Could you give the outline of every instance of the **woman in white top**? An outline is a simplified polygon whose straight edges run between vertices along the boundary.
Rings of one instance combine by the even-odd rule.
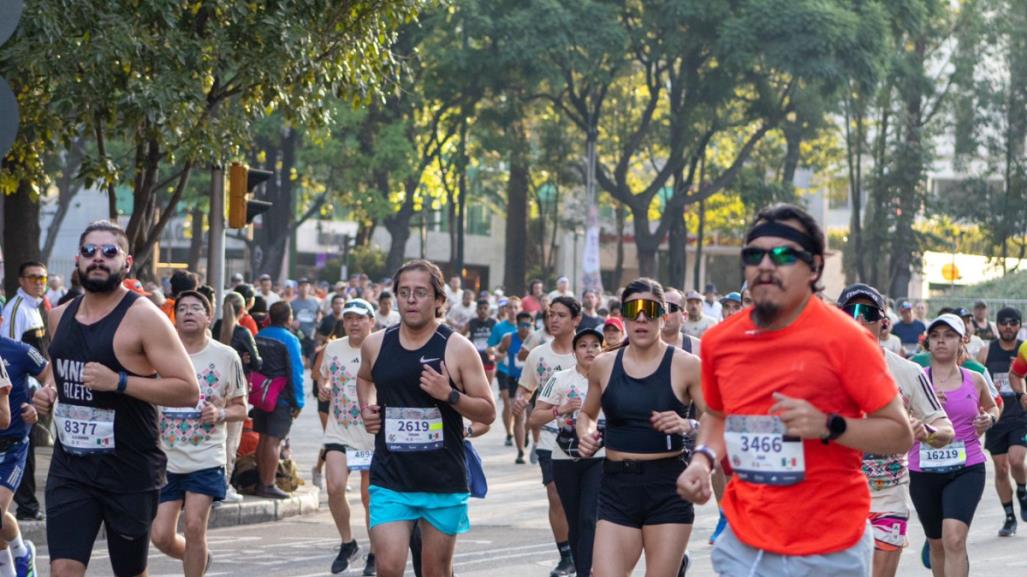
[[[578,452],[578,439],[575,427],[576,418],[588,390],[588,373],[594,359],[602,351],[603,333],[592,328],[579,331],[573,338],[573,350],[576,360],[576,367],[554,373],[541,389],[529,421],[530,426],[539,427],[552,423],[558,426],[557,445],[552,452],[552,468],[555,485],[563,505],[569,527],[570,543],[575,566],[579,575],[591,575],[592,554],[596,525],[599,489],[601,484],[604,453],[602,449],[590,458],[581,458]],[[603,418],[600,412],[599,422],[602,429]]]

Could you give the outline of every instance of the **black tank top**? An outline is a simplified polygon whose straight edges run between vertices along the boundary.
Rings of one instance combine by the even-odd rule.
[[[92,325],[81,324],[74,318],[83,299],[79,298],[70,304],[61,318],[49,350],[60,404],[114,411],[114,449],[106,452],[73,453],[64,447],[59,437],[55,443],[49,475],[69,479],[110,492],[137,492],[158,489],[163,486],[166,458],[159,445],[158,411],[154,405],[127,395],[110,392],[92,392],[82,384],[82,371],[87,362],[98,362],[116,372],[121,371],[134,375],[120,364],[115,355],[113,343],[115,334],[129,308],[140,296],[129,291],[117,306],[106,316]]]
[[[991,374],[996,387],[1003,396],[1010,396],[1014,394],[1009,384],[1008,374],[1012,361],[1016,356],[1023,341],[1017,340],[1014,347],[1011,351],[1003,350],[1000,345],[1000,341],[997,339],[992,341],[989,345],[985,366]],[[1023,413],[1020,403],[1015,401],[1004,402],[1002,415],[1013,414],[1019,415]]]
[[[610,449],[632,453],[655,453],[683,450],[684,446],[682,435],[669,435],[661,433],[652,427],[650,419],[652,412],[673,411],[684,418],[688,408],[674,395],[671,378],[671,368],[675,347],[668,347],[658,369],[649,376],[639,379],[629,376],[623,368],[624,347],[618,351],[608,383],[601,400],[606,420],[605,444]]]
[[[419,383],[423,365],[429,365],[438,371],[445,356],[448,339],[453,332],[447,325],[440,325],[425,345],[413,352],[402,347],[399,336],[400,324],[386,329],[379,354],[372,371],[372,376],[377,392],[377,403],[381,407],[383,423],[381,430],[375,435],[375,451],[370,472],[371,484],[402,492],[467,493],[468,489],[465,455],[463,441],[463,421],[461,415],[445,401],[436,400],[421,389]],[[387,434],[389,408],[438,409],[442,423],[442,446],[429,450],[391,450]],[[450,386],[456,388],[451,379]]]

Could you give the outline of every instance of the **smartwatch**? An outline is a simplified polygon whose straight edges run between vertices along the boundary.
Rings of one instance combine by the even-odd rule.
[[[706,445],[700,445],[693,450],[693,458],[697,455],[701,455],[707,458],[709,461],[711,471],[715,470],[717,461],[717,456],[714,450]]]
[[[836,439],[846,432],[847,428],[847,423],[843,417],[835,413],[830,413],[827,417],[826,425],[829,432],[827,436],[821,438],[822,443],[826,445],[831,441]]]
[[[448,404],[452,405],[456,405],[459,401],[461,395],[459,391],[455,389],[452,389],[449,394],[447,400]]]

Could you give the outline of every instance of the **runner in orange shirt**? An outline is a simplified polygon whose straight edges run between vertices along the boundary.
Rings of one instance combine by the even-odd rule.
[[[747,235],[742,257],[755,306],[710,329],[703,338],[701,351],[703,394],[709,409],[702,418],[695,456],[678,481],[679,494],[691,502],[706,503],[712,494],[711,471],[723,454],[735,470],[721,503],[730,525],[716,542],[710,559],[719,576],[785,575],[802,566],[802,574],[861,577],[870,575],[873,539],[867,520],[870,504],[869,488],[861,470],[861,453],[896,454],[910,450],[914,436],[896,386],[873,337],[836,308],[814,297],[824,264],[825,235],[810,215],[792,205],[776,205],[761,212]]]

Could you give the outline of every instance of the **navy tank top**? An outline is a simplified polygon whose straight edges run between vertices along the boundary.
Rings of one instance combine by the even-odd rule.
[[[619,350],[606,388],[603,393],[601,402],[606,421],[605,445],[610,449],[631,453],[656,453],[684,450],[684,442],[681,435],[661,433],[652,427],[650,419],[653,412],[675,411],[681,417],[686,417],[687,407],[674,395],[671,378],[671,368],[675,347],[668,347],[656,372],[639,379],[628,375],[623,368],[624,347]]]
[[[86,363],[97,362],[116,372],[123,371],[130,375],[138,376],[124,368],[116,357],[113,343],[115,334],[128,310],[140,295],[129,291],[117,306],[105,317],[90,325],[81,324],[75,317],[83,299],[75,299],[61,317],[49,349],[58,395],[58,403],[55,407],[55,419],[58,430],[49,473],[52,477],[65,478],[110,492],[138,492],[159,489],[164,483],[166,458],[159,445],[159,418],[157,408],[150,403],[119,393],[91,391],[83,385],[82,373]],[[104,434],[104,419],[113,416],[113,447],[108,443],[110,436]],[[62,440],[74,440],[74,447],[66,447]],[[58,419],[58,414],[64,414],[68,418]]]
[[[370,470],[370,483],[399,492],[468,493],[462,417],[448,402],[436,400],[420,388],[420,377],[425,364],[439,372],[452,328],[440,324],[428,342],[417,350],[407,350],[400,344],[400,324],[386,329],[379,354],[372,369],[372,376],[377,392],[377,403],[381,407],[382,427],[375,437],[375,451]],[[441,431],[441,443],[435,442],[438,431]],[[451,379],[450,386],[456,388]]]

